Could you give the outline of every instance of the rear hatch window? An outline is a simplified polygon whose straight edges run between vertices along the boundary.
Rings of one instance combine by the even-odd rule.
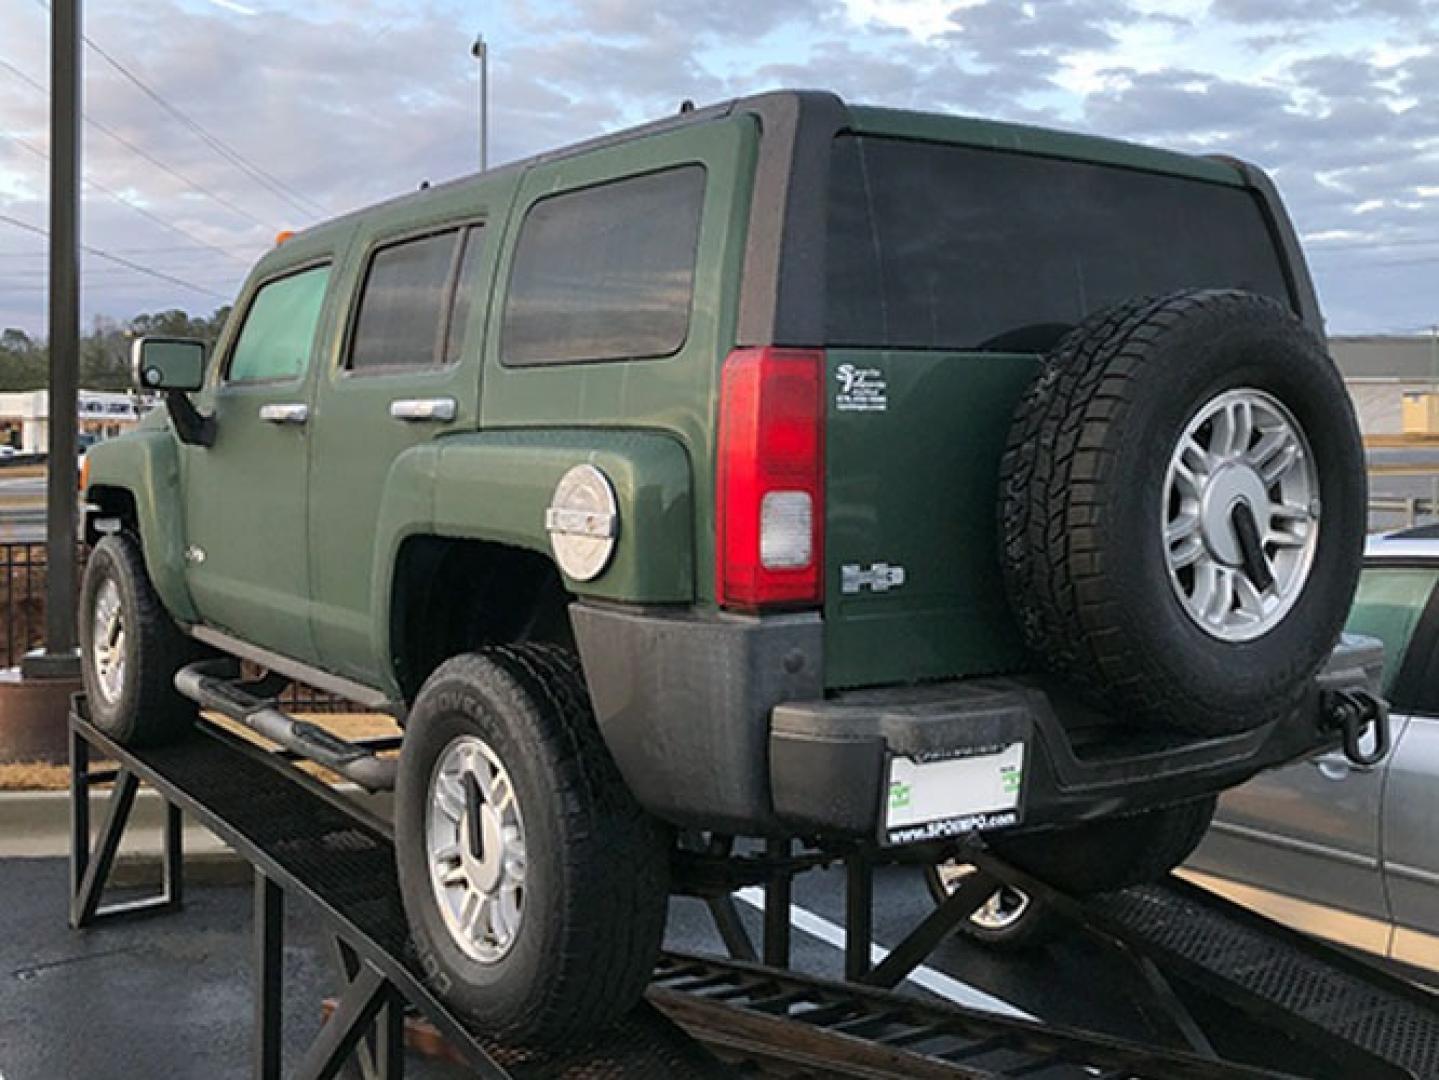
[[[1235,287],[1291,302],[1285,276],[1262,211],[1253,195],[1244,188],[1105,165],[994,150],[866,136],[841,136],[835,143],[832,162],[828,253],[828,343],[837,346],[1011,351],[1048,348],[1059,335],[1099,309],[1138,295],[1159,295],[1187,287]]]

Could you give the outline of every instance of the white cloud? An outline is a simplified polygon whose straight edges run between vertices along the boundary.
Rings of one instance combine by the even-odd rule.
[[[855,100],[1056,124],[1198,152],[1230,151],[1273,169],[1299,225],[1314,243],[1373,244],[1315,263],[1323,295],[1346,329],[1431,322],[1439,268],[1422,264],[1370,273],[1389,245],[1439,239],[1429,200],[1439,196],[1439,28],[1428,0],[909,0],[736,0],[726,5],[707,0],[535,0],[477,10],[459,0],[317,0],[287,7],[268,0],[151,0],[144,4],[90,6],[86,30],[158,91],[286,188],[340,211],[471,170],[475,157],[473,33],[483,29],[492,46],[492,160],[504,161],[673,110],[681,99],[712,100],[781,85],[828,86]],[[87,57],[88,110],[97,121],[170,167],[167,173],[91,127],[86,133],[86,173],[198,239],[247,260],[268,245],[275,228],[306,222],[293,198],[237,168],[90,53]],[[245,265],[194,247],[130,209],[90,191],[83,216],[87,240],[224,293],[232,291]],[[0,325],[42,326],[35,239],[0,226]],[[87,279],[87,309],[122,316],[157,306],[209,307],[213,300],[116,271]],[[0,137],[0,212],[43,224],[44,165],[14,143]],[[43,82],[46,62],[43,13],[37,4],[0,4],[0,57]],[[44,145],[46,99],[0,69],[0,131]]]

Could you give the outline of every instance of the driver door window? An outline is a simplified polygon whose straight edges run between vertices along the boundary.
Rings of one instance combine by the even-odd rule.
[[[330,268],[326,265],[315,267],[269,282],[256,293],[230,359],[227,377],[229,383],[269,382],[296,379],[303,375],[307,367],[328,284]]]

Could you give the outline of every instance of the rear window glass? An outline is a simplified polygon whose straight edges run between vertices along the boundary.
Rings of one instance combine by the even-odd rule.
[[[705,177],[702,166],[687,166],[549,197],[535,204],[526,216],[517,242],[504,312],[501,342],[502,362],[517,365],[655,357],[675,353],[687,338]]]
[[[1284,275],[1260,206],[1248,190],[1135,170],[999,151],[884,138],[841,135],[832,154],[827,261],[827,335],[829,345],[1027,351],[1047,348],[1090,313],[1127,298],[1193,287],[1238,287],[1291,303]]]

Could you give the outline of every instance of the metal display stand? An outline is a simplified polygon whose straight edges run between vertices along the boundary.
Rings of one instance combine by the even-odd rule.
[[[434,992],[409,942],[400,901],[390,827],[277,754],[203,721],[179,744],[139,751],[122,748],[89,724],[79,696],[70,717],[72,836],[70,922],[77,928],[175,911],[182,905],[182,812],[214,832],[255,868],[253,1076],[258,1080],[330,1078],[353,1064],[365,1080],[401,1080],[407,1035],[423,1023],[480,1077],[704,1077],[733,1075],[721,1058],[773,1066],[786,1075],[943,1077],[1124,1078],[1234,1080],[1297,1075],[1372,1080],[1439,1076],[1439,1021],[1431,996],[1406,982],[1175,880],[1081,904],[971,847],[961,850],[979,869],[909,932],[878,965],[871,965],[875,869],[893,855],[857,847],[845,853],[794,851],[791,843],[774,841],[746,855],[722,838],[676,857],[678,889],[706,900],[730,959],[670,952],[661,957],[646,1001],[613,1029],[581,1045],[537,1049],[504,1045],[463,1021]],[[1155,1039],[1137,1043],[894,991],[1002,882],[1020,886],[1094,942],[1131,963]],[[319,915],[332,942],[343,987],[328,1019],[299,1062],[288,1069],[282,1055],[283,912],[295,898]],[[839,858],[844,862],[846,886],[845,982],[789,970],[794,875]],[[155,896],[107,904],[102,895],[141,782],[166,800],[162,885]],[[743,886],[763,886],[766,899],[758,948],[731,894]],[[90,792],[109,784],[109,806],[97,831],[90,828]]]

